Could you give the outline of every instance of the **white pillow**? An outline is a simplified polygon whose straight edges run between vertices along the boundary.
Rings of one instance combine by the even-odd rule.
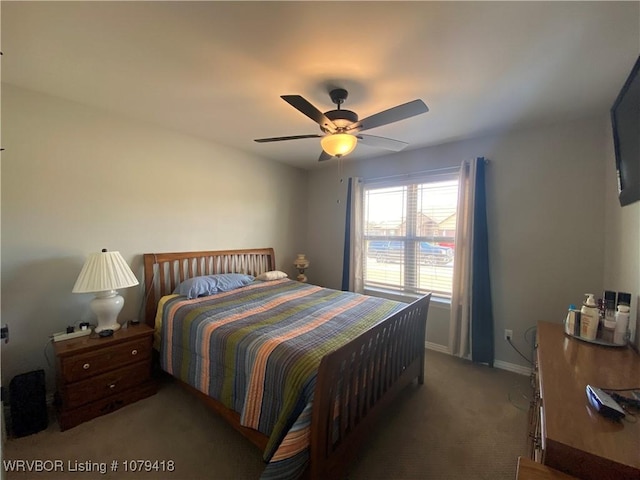
[[[275,270],[277,271],[271,271],[265,272],[261,274],[256,277],[256,280],[269,281],[278,280],[283,278],[287,278],[288,276],[285,272],[279,271]]]

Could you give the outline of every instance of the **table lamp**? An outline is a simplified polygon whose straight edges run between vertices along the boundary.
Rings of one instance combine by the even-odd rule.
[[[116,289],[132,287],[139,284],[137,279],[119,252],[115,251],[109,252],[104,248],[101,252],[91,254],[86,261],[77,279],[72,291],[74,293],[96,293],[90,304],[92,311],[96,314],[98,323],[95,331],[99,333],[104,330],[116,330],[120,328],[117,318],[124,305],[124,298],[117,293]]]
[[[297,254],[297,257],[294,262],[294,266],[298,269],[299,274],[296,279],[300,282],[306,282],[307,278],[304,273],[306,268],[308,268],[310,264],[309,260],[305,256],[305,254]]]

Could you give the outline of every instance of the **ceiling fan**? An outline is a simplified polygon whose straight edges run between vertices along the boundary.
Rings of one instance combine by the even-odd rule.
[[[428,108],[424,102],[418,99],[393,107],[360,120],[354,111],[340,109],[348,95],[347,89],[337,88],[329,92],[332,101],[338,107],[323,113],[300,95],[282,95],[281,98],[302,113],[317,123],[324,134],[313,134],[255,139],[255,141],[261,143],[313,138],[321,138],[322,152],[318,161],[328,160],[334,157],[341,157],[353,151],[359,140],[364,144],[393,151],[399,151],[405,148],[408,144],[401,141],[378,136],[364,135],[360,132],[392,123],[427,112]]]

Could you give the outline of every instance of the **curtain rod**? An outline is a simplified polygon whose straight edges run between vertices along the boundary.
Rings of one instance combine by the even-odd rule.
[[[460,171],[460,166],[451,166],[449,167],[444,167],[436,169],[424,170],[402,174],[381,177],[363,178],[362,181],[365,182],[370,182],[384,180],[388,180],[396,178],[410,178],[413,176],[419,176],[427,174],[432,174],[436,172],[443,172],[437,175],[444,175],[448,173],[452,173]],[[485,165],[489,164],[489,160],[485,158],[484,161]],[[468,160],[463,161],[468,163]]]
[[[448,173],[454,173],[459,171],[461,167],[458,166],[454,167],[445,167],[437,169],[425,170],[408,173],[389,176],[368,178],[363,178],[363,181],[368,182],[373,181],[388,180],[396,178],[410,178],[414,176],[421,176],[427,174],[432,174],[438,172],[442,172],[437,175],[444,175]]]

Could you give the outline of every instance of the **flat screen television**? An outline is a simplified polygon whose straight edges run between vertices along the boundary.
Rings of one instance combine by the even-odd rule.
[[[640,200],[640,55],[611,109],[611,113],[618,184],[619,200],[622,207]]]

